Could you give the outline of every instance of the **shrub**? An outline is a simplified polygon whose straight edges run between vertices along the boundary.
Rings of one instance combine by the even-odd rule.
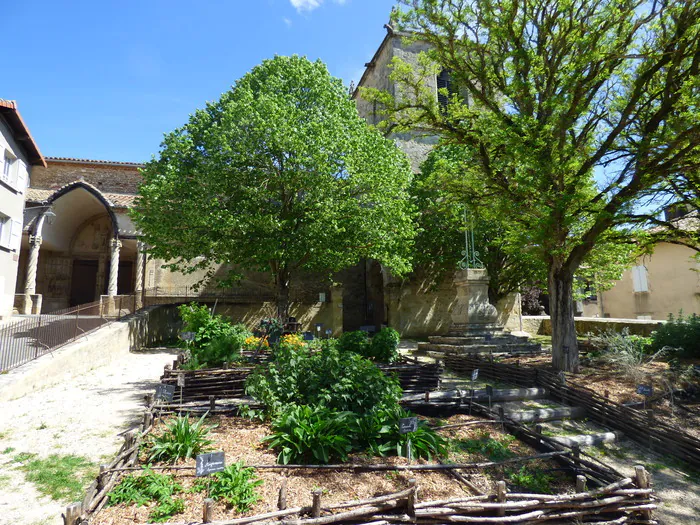
[[[519,470],[509,469],[505,469],[505,476],[511,484],[519,486],[528,491],[539,493],[549,493],[552,491],[551,484],[554,480],[554,477],[538,469],[531,469],[526,466],[522,466]]]
[[[665,348],[675,349],[674,354],[681,357],[700,357],[700,318],[695,313],[690,316],[684,316],[681,311],[678,316],[669,315],[667,323],[660,325],[658,329],[652,334],[651,348],[656,352]]]
[[[470,438],[458,440],[453,442],[453,446],[458,449],[473,454],[480,454],[492,461],[501,461],[515,456],[515,453],[510,450],[510,444],[515,440],[514,436],[506,436],[500,440],[492,438],[489,433],[485,433],[475,438]]]
[[[273,420],[271,427],[273,434],[263,439],[271,449],[279,450],[278,463],[287,464],[291,463],[300,464],[307,464],[311,463],[326,464],[334,460],[345,461],[352,448],[351,438],[355,428],[355,415],[349,412],[334,412],[322,407],[300,406],[288,406],[284,412]]]
[[[388,327],[384,327],[371,339],[370,348],[370,357],[378,362],[387,363],[391,363],[397,361],[399,357],[399,349],[400,338],[399,334],[395,329]]]
[[[240,512],[245,512],[261,498],[255,489],[263,483],[263,480],[254,479],[255,475],[253,468],[245,468],[242,461],[228,466],[223,471],[215,473],[206,481],[199,481],[196,485],[194,489],[200,491],[208,489],[210,497],[216,500],[223,500],[228,507],[234,507]]]
[[[363,331],[354,331],[350,332],[344,332],[337,341],[337,348],[343,352],[351,352],[363,356],[368,357],[369,355],[370,342],[368,334]]]
[[[389,407],[379,409],[365,416],[357,422],[356,438],[359,448],[366,449],[372,454],[382,456],[396,455],[408,457],[410,440],[411,457],[429,459],[434,456],[447,456],[447,441],[428,426],[426,422],[418,419],[418,427],[416,431],[409,434],[401,434],[399,430],[399,419],[415,416],[396,404]]]
[[[134,503],[141,506],[151,501],[158,502],[149,515],[149,521],[165,521],[173,515],[184,512],[184,503],[181,499],[173,498],[173,495],[182,491],[182,487],[175,482],[172,475],[158,474],[147,468],[142,475],[128,475],[108,494],[108,505],[125,504]]]
[[[601,350],[598,360],[612,365],[636,381],[642,380],[644,376],[643,366],[652,362],[664,353],[662,349],[651,355],[651,339],[646,337],[630,335],[629,329],[625,327],[620,334],[610,330],[592,338],[593,344]]]
[[[258,368],[246,381],[246,392],[265,405],[268,414],[279,414],[285,405],[292,404],[320,406],[335,411],[347,411],[363,414],[369,412],[375,408],[395,404],[401,396],[401,389],[397,380],[386,376],[370,361],[356,354],[341,352],[331,346],[322,352],[312,353],[307,346],[298,351],[281,346],[274,354],[274,360],[266,367]]]
[[[205,413],[196,423],[191,423],[188,417],[179,416],[168,424],[165,431],[161,435],[152,437],[147,446],[149,453],[148,461],[170,461],[175,462],[179,459],[194,458],[199,454],[205,452],[212,443],[208,438],[208,434],[214,426],[204,426]]]

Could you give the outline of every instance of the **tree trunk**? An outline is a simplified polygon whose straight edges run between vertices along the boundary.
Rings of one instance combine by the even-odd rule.
[[[276,274],[277,302],[277,315],[279,319],[283,324],[288,321],[289,313],[289,273],[285,270],[281,270]]]
[[[573,288],[573,274],[565,270],[555,270],[550,268],[548,283],[552,332],[552,364],[556,369],[568,372],[578,372],[579,360],[574,315],[574,305],[572,292]]]

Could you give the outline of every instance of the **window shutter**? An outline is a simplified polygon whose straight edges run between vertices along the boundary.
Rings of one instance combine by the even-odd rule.
[[[640,265],[632,268],[632,275],[634,292],[648,292],[648,288],[647,271],[646,267]]]
[[[11,227],[9,248],[18,252],[20,251],[21,244],[22,228],[23,225],[21,220],[17,220],[13,219]]]
[[[17,174],[15,187],[20,193],[24,193],[26,189],[27,179],[27,174],[26,165],[22,161],[18,161],[15,169]]]

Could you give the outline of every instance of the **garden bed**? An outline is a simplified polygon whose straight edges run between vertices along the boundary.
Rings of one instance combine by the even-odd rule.
[[[455,479],[446,471],[403,471],[357,472],[341,470],[297,469],[256,469],[256,476],[264,482],[258,489],[261,500],[244,513],[228,508],[220,502],[215,505],[215,519],[224,520],[276,511],[280,486],[286,482],[287,507],[307,506],[311,504],[311,492],[318,488],[322,489],[324,506],[350,500],[360,500],[409,488],[409,479],[414,478],[420,489],[420,500],[446,499],[473,495],[472,491]],[[206,421],[218,426],[210,432],[214,442],[212,449],[225,451],[227,463],[241,461],[247,465],[276,465],[276,455],[260,442],[270,431],[269,425],[235,417],[216,417]],[[544,488],[551,493],[573,492],[574,486],[570,477],[559,471],[556,461],[544,459],[530,462],[523,469],[518,465],[489,468],[467,473],[470,482],[485,494],[495,493],[497,480],[510,479],[520,482],[524,485],[508,484],[513,492],[526,492],[535,488]],[[454,443],[450,462],[466,463],[535,455],[535,450],[515,440],[493,425],[476,427],[464,427],[445,430],[444,435]],[[120,523],[147,523],[152,506],[120,505],[105,508],[90,520],[94,525],[108,525]],[[201,520],[205,492],[183,493],[179,496],[185,500],[185,513],[174,515],[173,519],[182,523]],[[355,465],[409,465],[408,459],[401,457],[379,458],[354,453],[348,461]],[[197,479],[193,470],[172,470],[175,479],[186,490],[191,489]],[[467,415],[457,415],[445,420],[446,425],[477,419]],[[194,459],[178,461],[176,465],[194,467]],[[422,459],[411,462],[416,466],[433,463]],[[153,431],[156,435],[163,431],[163,425],[158,423]]]

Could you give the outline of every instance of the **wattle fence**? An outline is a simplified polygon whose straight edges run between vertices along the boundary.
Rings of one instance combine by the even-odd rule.
[[[37,315],[17,315],[4,324],[0,325],[0,373],[8,371],[54,351],[62,346],[72,342],[100,327],[128,316],[145,307],[157,305],[181,304],[192,301],[210,302],[219,300],[230,302],[249,304],[275,299],[271,293],[253,293],[233,288],[218,288],[182,286],[183,287],[158,287],[147,289],[126,295],[104,296],[98,301]]]

